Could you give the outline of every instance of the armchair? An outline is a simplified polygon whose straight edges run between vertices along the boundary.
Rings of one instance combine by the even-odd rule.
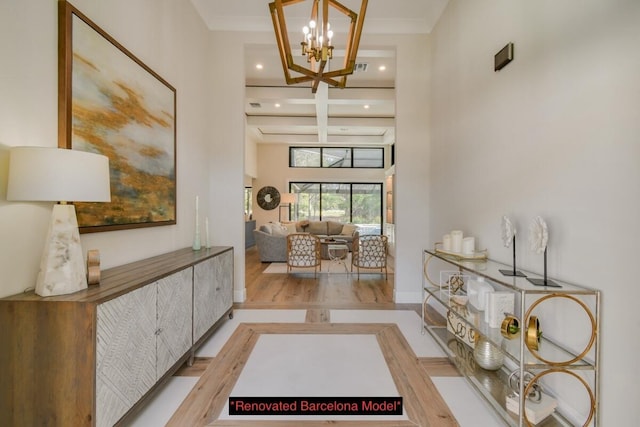
[[[372,235],[360,236],[356,232],[353,239],[352,258],[352,272],[354,266],[357,271],[357,277],[359,281],[360,268],[369,269],[380,269],[381,274],[384,270],[385,279],[388,279],[387,264],[387,236],[381,235]]]
[[[314,278],[317,274],[317,270],[321,265],[321,248],[320,239],[315,235],[303,233],[294,233],[286,236],[287,246],[287,272],[289,273],[293,267],[298,267],[303,268],[314,267]]]
[[[259,255],[261,262],[286,262],[286,240],[284,236],[270,234],[257,229],[253,231]]]

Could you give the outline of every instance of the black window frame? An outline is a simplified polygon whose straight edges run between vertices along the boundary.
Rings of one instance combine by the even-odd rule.
[[[339,169],[384,169],[385,161],[385,151],[384,147],[374,147],[358,146],[354,147],[342,146],[321,147],[317,146],[289,146],[289,168],[310,168],[314,169],[321,168],[330,168],[334,166],[324,164],[324,149],[339,150],[349,150],[350,152],[351,165],[347,167],[343,166],[338,166]],[[310,150],[311,149],[320,151],[320,166],[298,166],[293,164],[294,155],[294,151],[300,149]],[[375,167],[369,166],[355,166],[354,164],[358,159],[354,158],[354,153],[358,150],[376,150],[381,152],[380,161],[380,165]]]

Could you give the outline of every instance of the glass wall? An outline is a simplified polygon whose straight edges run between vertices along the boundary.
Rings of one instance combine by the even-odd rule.
[[[290,192],[298,194],[298,201],[291,209],[291,218],[295,220],[328,220],[357,224],[361,234],[382,234],[382,183],[334,183],[290,182]]]

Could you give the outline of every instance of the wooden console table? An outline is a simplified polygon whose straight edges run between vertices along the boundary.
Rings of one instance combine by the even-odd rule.
[[[103,271],[101,284],[72,294],[43,298],[31,292],[0,299],[0,426],[46,425],[51,426],[112,426],[134,412],[141,402],[194,354],[195,350],[216,328],[225,314],[231,316],[233,300],[233,247],[214,247],[197,251],[187,248]]]

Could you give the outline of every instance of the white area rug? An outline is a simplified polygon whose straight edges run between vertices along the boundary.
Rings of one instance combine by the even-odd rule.
[[[356,396],[395,397],[399,395],[375,336],[371,335],[325,335],[273,334],[275,335],[261,335],[230,395],[234,397],[261,396],[273,397],[286,396]],[[384,420],[407,419],[406,415],[388,416],[341,416],[337,415],[315,416],[229,416],[228,402],[218,419],[251,420],[290,420],[294,419],[315,420]]]
[[[339,263],[335,261],[327,260],[322,260],[321,265],[320,273],[343,274],[349,274],[351,271],[351,254],[349,253],[346,259]],[[287,264],[284,262],[273,262],[262,272],[268,274],[287,274]],[[313,275],[313,268],[293,268],[291,274],[309,274]],[[374,274],[381,275],[380,270],[361,269],[360,274]],[[393,273],[393,269],[389,264],[387,268],[389,274]]]

